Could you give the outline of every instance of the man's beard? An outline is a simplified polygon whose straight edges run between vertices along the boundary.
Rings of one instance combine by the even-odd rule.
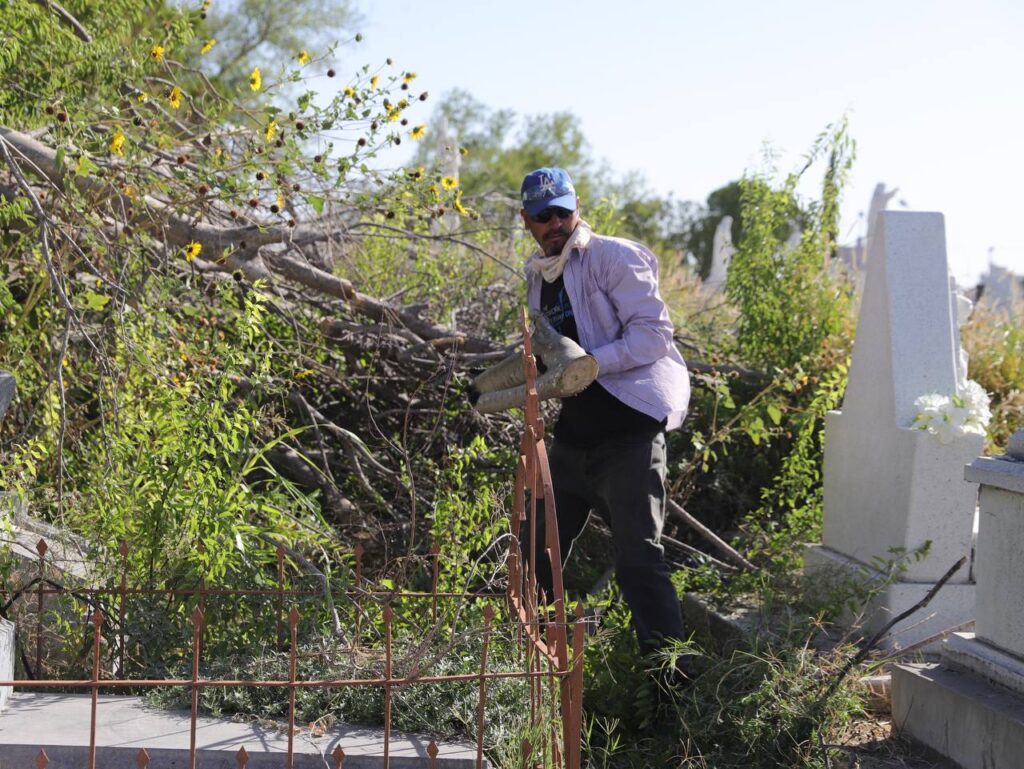
[[[561,230],[560,229],[557,233],[552,233],[550,237],[560,238],[561,242],[560,244],[553,243],[545,247],[545,252],[546,256],[558,256],[561,252],[571,233]]]

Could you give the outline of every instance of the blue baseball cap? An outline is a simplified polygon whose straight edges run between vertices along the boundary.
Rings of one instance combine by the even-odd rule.
[[[521,198],[523,207],[531,218],[549,207],[559,207],[575,211],[577,204],[577,194],[570,177],[564,169],[543,167],[535,170],[526,175],[521,185]]]

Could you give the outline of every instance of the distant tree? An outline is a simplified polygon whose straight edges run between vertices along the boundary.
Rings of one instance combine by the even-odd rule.
[[[733,220],[731,235],[734,243],[738,243],[741,236],[741,190],[739,181],[733,181],[710,193],[703,207],[702,212],[689,222],[688,230],[684,238],[687,250],[695,261],[697,270],[702,278],[706,278],[710,271],[712,259],[714,234],[721,220],[726,216],[731,216]]]
[[[711,192],[703,206],[691,211],[689,220],[684,223],[685,232],[680,234],[679,238],[694,261],[696,269],[702,278],[706,278],[710,271],[713,253],[714,235],[724,216],[732,217],[731,235],[733,243],[738,246],[744,237],[745,229],[742,200],[744,185],[751,187],[761,183],[760,179],[754,178],[743,181],[733,181]],[[806,214],[794,194],[788,193],[788,199],[784,206],[786,214],[777,235],[782,242],[788,238],[793,227],[801,227],[806,218]]]
[[[254,64],[269,65],[273,62],[296,61],[304,53],[313,58],[330,57],[333,46],[343,33],[352,31],[362,19],[348,0],[234,0],[205,5],[202,22],[196,28],[197,43],[205,44],[210,40],[217,41],[202,58],[203,72],[219,84],[225,93],[249,94],[249,77]]]
[[[630,173],[620,180],[607,183],[601,193],[611,198],[620,219],[618,229],[619,234],[647,244],[662,254],[681,254],[688,250],[689,231],[695,219],[703,210],[700,205],[691,201],[677,200],[671,193],[665,197],[651,190],[640,173]]]
[[[604,199],[612,206],[615,233],[641,241],[663,252],[679,252],[685,250],[692,220],[699,210],[696,204],[660,195],[651,190],[641,173],[634,172],[617,179],[606,163],[594,158],[576,116],[568,111],[523,117],[508,109],[493,110],[464,90],[454,90],[442,97],[431,118],[427,137],[414,158],[415,165],[432,166],[442,163],[446,148],[438,137],[443,131],[452,139],[446,151],[460,154],[460,185],[482,214],[490,209],[484,199],[495,196],[513,200],[524,175],[535,168],[554,165],[566,168],[572,176],[585,211],[592,211]],[[490,207],[507,215],[507,207]]]
[[[534,168],[555,165],[563,167],[570,171],[581,198],[590,199],[595,179],[599,174],[575,115],[564,112],[520,118],[513,110],[493,110],[464,90],[456,89],[443,96],[430,119],[427,135],[414,158],[414,165],[435,166],[442,164],[446,153],[459,153],[459,182],[468,197],[481,198],[493,194],[515,196],[524,175]],[[452,138],[447,145],[440,137],[445,134]]]

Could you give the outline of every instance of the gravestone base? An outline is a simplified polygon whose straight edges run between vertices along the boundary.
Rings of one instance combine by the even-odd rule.
[[[1024,751],[1024,698],[972,674],[949,668],[941,664],[897,664],[892,667],[892,715],[894,729],[948,758],[964,769],[1019,769]]]
[[[1002,686],[1010,690],[1020,697],[1024,697],[1024,661],[1016,656],[978,639],[974,633],[954,633],[944,642],[941,650],[942,662],[949,668],[963,672]]]
[[[946,583],[928,605],[895,625],[878,644],[885,651],[897,651],[935,639],[918,650],[924,652],[940,651],[941,638],[936,637],[952,628],[964,625],[974,619],[975,597],[975,583]],[[868,589],[886,583],[885,575],[873,567],[825,546],[811,544],[805,548],[804,576],[807,593],[827,600],[830,595],[851,595],[851,586]],[[849,628],[856,623],[862,636],[869,637],[896,616],[917,604],[934,587],[934,583],[897,581],[884,586],[863,606],[847,607],[838,621]]]

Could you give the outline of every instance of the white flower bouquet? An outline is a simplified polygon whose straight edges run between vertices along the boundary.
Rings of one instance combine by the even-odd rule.
[[[985,435],[985,430],[991,418],[989,395],[976,381],[968,380],[961,395],[954,394],[949,396],[933,393],[920,396],[915,402],[918,413],[912,426],[936,435],[942,444],[949,444],[957,437],[969,434]]]

